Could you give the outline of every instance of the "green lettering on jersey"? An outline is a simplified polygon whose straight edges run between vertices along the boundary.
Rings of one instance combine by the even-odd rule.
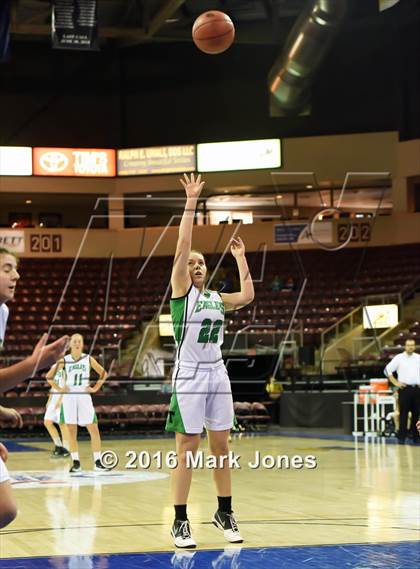
[[[224,304],[224,303],[220,301],[205,300],[201,300],[196,303],[195,308],[195,312],[197,313],[204,309],[211,310],[219,310],[223,315],[225,311]]]
[[[79,373],[81,374],[75,374],[74,377],[73,385],[76,386],[82,386],[83,374]]]
[[[71,372],[79,370],[86,371],[87,368],[85,364],[73,364],[69,366],[69,372]]]

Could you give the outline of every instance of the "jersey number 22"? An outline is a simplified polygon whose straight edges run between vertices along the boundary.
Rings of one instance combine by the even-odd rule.
[[[203,319],[202,323],[198,338],[198,343],[217,343],[220,329],[223,323],[223,320],[217,320],[213,322],[209,319]]]

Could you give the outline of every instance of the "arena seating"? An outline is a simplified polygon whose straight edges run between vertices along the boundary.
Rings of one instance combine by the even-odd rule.
[[[42,332],[50,329],[52,338],[62,333],[81,332],[93,355],[102,356],[108,350],[115,354],[123,339],[135,329],[141,321],[150,320],[159,310],[163,302],[163,312],[169,312],[167,288],[170,277],[172,257],[154,257],[149,259],[121,258],[113,260],[111,277],[108,283],[109,263],[107,259],[79,259],[73,268],[73,259],[59,258],[22,259],[20,267],[21,280],[18,286],[15,301],[10,305],[11,313],[3,356],[11,362],[29,354]],[[227,314],[227,332],[235,332],[246,327],[255,344],[264,344],[264,338],[277,332],[276,340],[287,331],[304,275],[309,279],[296,317],[296,325],[302,327],[304,344],[317,345],[322,331],[361,303],[363,297],[369,294],[401,292],[413,286],[420,273],[420,245],[360,249],[356,248],[332,252],[317,250],[302,250],[298,252],[269,252],[266,257],[264,275],[261,275],[263,253],[249,253],[248,257],[256,287],[256,299],[252,306]],[[271,282],[276,274],[284,281],[289,277],[293,277],[294,289],[271,290]],[[227,270],[232,266],[232,259],[225,257]],[[210,255],[207,260],[210,267],[214,263]],[[418,324],[413,329],[414,334],[420,328]]]
[[[407,332],[401,332],[398,336],[394,341],[394,348],[388,348],[388,353],[392,353],[394,351],[398,351],[404,344],[405,340],[409,337],[420,338],[420,321],[415,321],[410,327]]]

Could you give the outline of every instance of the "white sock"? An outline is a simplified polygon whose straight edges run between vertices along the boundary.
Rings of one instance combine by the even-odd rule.
[[[101,456],[101,452],[94,452],[93,454],[94,458],[94,462],[97,462],[95,461],[100,460]]]
[[[53,441],[56,447],[61,447],[62,445],[61,439],[57,437],[56,439],[54,436]]]
[[[72,452],[71,455],[73,461],[80,461],[79,457],[79,453],[77,452]]]

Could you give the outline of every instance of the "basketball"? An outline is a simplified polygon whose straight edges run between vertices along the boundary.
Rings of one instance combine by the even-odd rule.
[[[225,51],[230,47],[234,40],[235,34],[234,24],[228,15],[220,11],[207,11],[199,16],[194,23],[192,31],[193,40],[196,46],[203,52],[209,54],[219,54]]]

